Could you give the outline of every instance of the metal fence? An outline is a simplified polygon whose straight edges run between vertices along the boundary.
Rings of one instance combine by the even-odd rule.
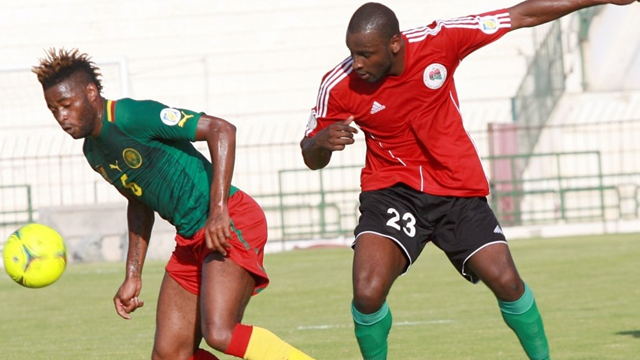
[[[505,226],[566,222],[597,221],[638,218],[640,210],[640,144],[632,139],[640,138],[640,120],[554,126],[533,129],[503,126],[471,134],[479,148],[492,186],[491,204]],[[270,240],[293,240],[332,237],[351,234],[358,217],[359,172],[364,162],[364,142],[359,138],[356,144],[335,155],[327,169],[312,172],[303,165],[298,142],[276,143],[238,147],[234,183],[257,199],[267,213]],[[72,155],[42,156],[20,156],[0,159],[0,221],[6,233],[17,226],[38,219],[38,209],[64,206],[93,205],[97,207],[123,201],[120,195],[88,166],[79,151]],[[517,142],[527,130],[542,133],[534,153],[522,154],[503,144]]]
[[[513,98],[512,108],[514,121],[518,126],[539,130],[522,132],[518,144],[520,153],[530,153],[536,144],[541,131],[552,113],[555,106],[565,90],[565,80],[561,26],[559,20],[553,22],[546,28],[547,32],[540,44],[525,76],[516,94]]]

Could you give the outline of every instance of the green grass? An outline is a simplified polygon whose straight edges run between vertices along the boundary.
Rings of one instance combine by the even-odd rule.
[[[638,307],[640,292],[635,275],[640,254],[640,234],[570,238],[512,241],[511,247],[521,274],[533,290],[544,319],[554,359],[596,360],[619,359],[638,359],[640,346],[640,314]],[[0,360],[73,359],[149,359],[153,339],[156,298],[164,263],[153,262],[146,265],[142,297],[146,302],[145,307],[135,312],[132,321],[121,320],[113,310],[112,297],[123,279],[123,263],[71,264],[62,278],[52,286],[41,289],[26,289],[15,284],[6,276],[0,276]],[[394,318],[394,326],[390,335],[389,359],[478,359],[525,359],[524,354],[512,332],[503,323],[495,300],[484,285],[470,285],[457,274],[440,251],[430,245],[408,274],[397,280],[389,299]],[[351,249],[335,249],[296,250],[288,253],[267,255],[266,264],[272,280],[270,287],[253,299],[246,313],[245,322],[267,328],[317,359],[359,359],[349,310],[351,295]],[[220,355],[225,360],[232,357]]]

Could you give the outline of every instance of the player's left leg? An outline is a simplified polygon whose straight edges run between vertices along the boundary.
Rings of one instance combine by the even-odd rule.
[[[542,319],[536,305],[533,293],[520,277],[508,247],[507,243],[496,243],[487,246],[478,251],[468,260],[467,265],[471,271],[477,275],[493,292],[497,298],[504,319],[507,324],[515,333],[529,358],[536,360],[550,360],[548,344],[543,325]]]
[[[216,252],[208,254],[203,261],[200,294],[201,319],[203,336],[210,346],[225,353],[248,360],[312,360],[312,358],[285,342],[269,331],[258,327],[241,324],[244,311],[252,295],[256,293],[268,284],[268,278],[263,268],[262,262],[267,235],[267,226],[264,213],[258,204],[249,196],[240,190],[229,198],[228,204],[234,237],[228,241],[232,246],[226,258]]]
[[[196,295],[186,290],[166,272],[162,283],[157,306],[156,325],[156,331],[153,348],[152,360],[175,359],[217,360],[217,358],[210,354],[197,349],[202,339],[201,335],[198,314],[198,299]]]
[[[254,290],[255,281],[252,275],[240,266],[216,252],[208,255],[203,265],[202,274],[201,303],[201,318],[203,335],[208,345],[215,349],[246,360],[312,360],[312,359],[267,330],[258,327],[241,324],[242,316]]]

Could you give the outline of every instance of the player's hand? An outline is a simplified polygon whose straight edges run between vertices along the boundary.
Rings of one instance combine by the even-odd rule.
[[[228,241],[232,236],[230,226],[230,218],[228,214],[228,210],[226,208],[218,213],[211,212],[205,224],[205,233],[204,231],[206,246],[210,249],[219,252],[222,256],[227,256],[227,249],[231,249],[232,245]]]
[[[337,122],[320,131],[314,137],[316,146],[331,151],[342,151],[346,146],[355,143],[354,134],[358,134],[358,130],[354,127],[349,125],[353,122],[354,118],[355,117],[351,116],[348,119]]]
[[[144,306],[144,301],[138,298],[142,286],[142,282],[140,278],[127,278],[121,286],[114,297],[114,303],[116,311],[121,317],[128,320],[131,319],[130,313],[134,311],[138,308]]]

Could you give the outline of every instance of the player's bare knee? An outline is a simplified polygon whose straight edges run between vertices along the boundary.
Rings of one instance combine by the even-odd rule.
[[[505,301],[515,301],[519,299],[524,292],[524,283],[517,274],[504,274],[499,276],[494,279],[493,283],[489,285],[492,290],[498,299]]]
[[[353,300],[355,308],[362,313],[372,313],[380,309],[385,300],[387,292],[380,286],[378,285],[367,283],[366,285],[356,286],[354,289],[354,298]]]
[[[164,347],[160,348],[156,346],[154,346],[151,357],[152,360],[160,360],[183,359],[188,359],[191,355],[190,356],[191,349],[181,349]]]
[[[209,346],[218,351],[224,352],[229,346],[232,335],[232,330],[224,327],[209,326],[203,329],[203,337],[205,341]]]
[[[168,359],[168,357],[167,356],[163,356],[163,354],[156,349],[154,348],[152,352],[151,360],[161,360]]]

